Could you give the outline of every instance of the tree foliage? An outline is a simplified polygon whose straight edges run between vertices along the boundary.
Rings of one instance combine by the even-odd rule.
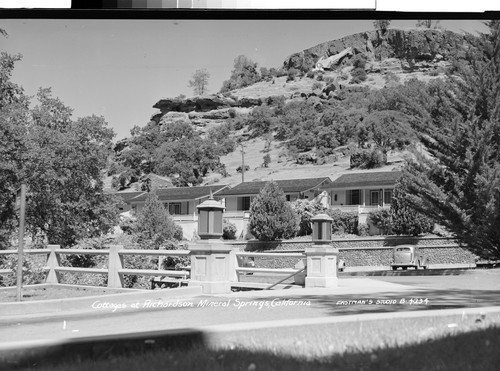
[[[189,87],[194,89],[193,90],[195,95],[203,95],[207,93],[208,91],[208,87],[207,89],[209,79],[210,77],[210,73],[205,69],[199,69],[195,71],[195,72],[192,76],[192,80],[189,81]]]
[[[21,171],[26,159],[26,137],[27,127],[26,123],[29,118],[29,99],[24,95],[22,87],[11,81],[11,77],[15,63],[21,59],[21,55],[10,55],[1,51],[0,58],[0,247],[7,244],[9,232],[13,229],[16,223],[14,211],[14,194],[20,183],[21,175]]]
[[[243,55],[241,55],[234,59],[234,68],[229,79],[224,81],[222,87],[220,91],[221,93],[230,91],[236,89],[242,88],[252,84],[260,80],[260,76],[257,68],[257,64],[247,57]]]
[[[399,235],[409,235],[416,236],[432,232],[435,223],[429,218],[416,210],[408,204],[407,200],[409,195],[406,192],[408,179],[403,176],[398,181],[394,189],[392,199],[390,211],[392,232]]]
[[[10,80],[15,63],[21,59],[20,55],[13,56],[2,52],[0,58],[0,228],[2,235],[13,230],[17,223],[13,213],[14,193],[22,181],[28,185],[26,215],[26,229],[32,236],[41,233],[47,236],[50,243],[70,246],[79,238],[99,236],[109,231],[117,222],[118,212],[113,198],[103,192],[102,173],[106,166],[108,157],[111,153],[111,140],[114,134],[102,117],[90,116],[73,121],[71,109],[63,104],[59,99],[52,97],[50,89],[40,89],[37,95],[38,104],[31,110],[29,98],[24,95],[22,88]]]
[[[387,30],[391,22],[391,20],[386,20],[378,19],[373,22],[374,29],[382,31],[382,33],[385,33]]]
[[[431,156],[416,153],[416,160],[409,163],[408,168],[409,181],[407,187],[411,204],[456,234],[457,238],[482,257],[500,259],[500,161],[500,20],[487,22],[490,32],[472,40],[473,45],[468,49],[464,60],[457,62],[454,74],[451,78],[454,93],[446,103],[452,106],[450,110],[458,112],[454,117],[440,116],[427,128],[422,128],[419,136]]]
[[[203,181],[203,177],[210,171],[225,173],[224,165],[220,161],[220,155],[234,149],[234,143],[229,137],[223,135],[228,133],[228,127],[220,129],[213,129],[205,139],[188,122],[180,121],[160,125],[152,121],[143,128],[138,128],[134,131],[134,135],[129,139],[127,150],[118,152],[117,162],[125,167],[119,178],[127,174],[127,179],[137,179],[143,175],[151,173],[171,177],[174,184],[178,186],[198,185]]]
[[[374,111],[367,117],[359,127],[358,132],[358,139],[362,147],[371,142],[375,144],[376,148],[380,149],[385,155],[391,150],[401,150],[407,147],[416,138],[413,130],[408,123],[408,118],[403,114],[397,111],[383,110],[385,111]]]
[[[434,28],[439,28],[440,26],[440,21],[438,20],[426,19],[424,20],[418,20],[416,24],[416,27],[421,27],[429,29]]]
[[[182,235],[179,236],[178,228],[168,211],[159,200],[155,192],[153,191],[148,196],[144,206],[139,212],[132,231],[135,233],[138,243],[145,248],[152,249],[159,249],[161,246],[169,241],[182,239]]]
[[[325,214],[329,215],[333,219],[332,224],[332,233],[337,234],[358,234],[358,224],[359,220],[357,212],[347,212],[335,209],[327,209]]]
[[[254,199],[250,207],[249,232],[261,241],[271,241],[290,238],[294,236],[297,230],[298,222],[297,216],[288,202],[282,189],[274,182],[268,182],[261,191]]]
[[[78,239],[86,237],[96,237],[111,230],[118,218],[115,198],[103,192],[104,186],[102,176],[111,152],[113,133],[102,117],[93,116],[81,118],[75,121],[71,120],[71,109],[63,104],[59,99],[51,97],[50,89],[40,89],[37,96],[39,103],[32,111],[32,123],[28,129],[27,138],[27,158],[23,168],[24,177],[29,189],[27,201],[27,224],[33,234],[40,231],[47,235],[49,242],[67,246],[72,245]]]
[[[299,219],[299,228],[297,234],[299,236],[309,235],[313,233],[312,232],[311,218],[316,215],[325,212],[325,207],[321,204],[314,201],[310,201],[306,199],[298,199],[290,203],[291,207],[297,215]]]
[[[386,208],[375,210],[370,212],[367,219],[368,223],[371,224],[380,230],[381,234],[385,235],[389,235],[393,234],[393,230],[392,215],[390,210]]]

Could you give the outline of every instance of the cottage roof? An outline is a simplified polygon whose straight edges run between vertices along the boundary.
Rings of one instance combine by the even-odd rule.
[[[345,174],[341,176],[335,180],[329,185],[321,188],[335,189],[340,188],[353,188],[367,186],[393,186],[401,175],[401,171],[390,171],[388,172],[369,172],[359,173]]]
[[[139,191],[141,192],[112,192],[112,194],[120,198],[123,202],[127,203],[130,199],[134,198],[144,193],[145,192]]]
[[[277,180],[275,181],[282,190],[286,193],[290,193],[303,192],[323,186],[331,183],[331,179],[328,177],[322,177],[320,178],[294,179],[284,180]],[[217,194],[219,196],[225,196],[248,195],[258,194],[268,181],[256,181],[252,182],[243,182],[229,189],[226,189]]]
[[[226,185],[211,185],[209,186],[179,187],[166,188],[162,189],[157,189],[156,193],[160,201],[171,201],[190,200],[194,200],[210,196],[210,191],[217,196],[219,191],[229,186]],[[149,193],[144,192],[140,195],[134,198],[129,200],[129,202],[145,202]]]

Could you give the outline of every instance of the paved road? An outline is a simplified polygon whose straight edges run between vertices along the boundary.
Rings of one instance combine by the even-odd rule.
[[[444,290],[448,289],[455,290],[463,290],[500,291],[500,267],[493,269],[477,269],[465,271],[457,270],[449,270],[447,274],[443,275],[413,276],[415,275],[402,276],[370,276],[371,279],[405,285],[416,286],[437,290]]]
[[[92,336],[102,334],[121,334],[130,332],[175,329],[194,329],[209,325],[236,324],[265,321],[294,320],[329,318],[346,315],[370,313],[383,313],[435,309],[475,307],[500,305],[500,270],[478,270],[474,272],[458,276],[371,277],[367,279],[351,280],[358,283],[356,287],[345,286],[332,291],[316,290],[257,291],[212,297],[200,297],[182,302],[185,307],[163,307],[167,303],[151,302],[139,302],[140,312],[122,312],[119,307],[114,311],[109,308],[98,308],[105,305],[106,299],[96,303],[92,313],[77,317],[71,316],[50,319],[4,324],[0,326],[0,333],[10,335],[1,337],[0,345],[5,342]],[[107,303],[116,307],[121,303]]]

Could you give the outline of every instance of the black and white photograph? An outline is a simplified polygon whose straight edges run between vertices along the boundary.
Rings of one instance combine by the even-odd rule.
[[[105,2],[101,10],[0,10],[0,370],[263,370],[497,370],[500,363],[500,25],[498,13],[428,13],[313,10],[225,9],[222,0],[216,9],[179,9],[181,1]]]

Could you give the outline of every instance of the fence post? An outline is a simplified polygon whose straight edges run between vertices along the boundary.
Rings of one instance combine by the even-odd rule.
[[[123,278],[119,271],[123,269],[123,257],[118,252],[123,249],[123,245],[109,245],[108,270],[108,282],[107,286],[111,288],[123,288]]]
[[[60,266],[60,258],[56,252],[55,250],[60,248],[60,246],[58,245],[48,245],[47,248],[51,250],[50,251],[46,264],[49,269],[49,271],[46,277],[46,283],[54,284],[58,284],[60,280],[60,276],[59,273],[54,269]]]

